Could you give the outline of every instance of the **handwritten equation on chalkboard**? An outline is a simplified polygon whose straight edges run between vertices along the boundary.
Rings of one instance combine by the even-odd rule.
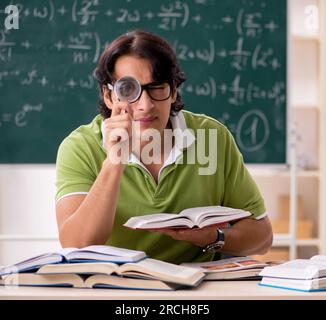
[[[93,71],[102,51],[113,38],[129,30],[140,28],[160,34],[170,42],[187,76],[187,80],[180,89],[188,110],[208,114],[226,124],[234,135],[239,146],[248,162],[285,162],[286,112],[286,7],[283,0],[247,0],[219,1],[207,0],[150,2],[142,0],[106,1],[102,0],[36,1],[18,3],[20,22],[20,30],[0,29],[0,135],[14,134],[18,143],[27,143],[41,133],[45,140],[50,139],[47,143],[49,162],[53,162],[56,150],[61,139],[81,123],[81,117],[88,123],[96,112],[97,92]],[[26,162],[37,162],[37,152],[34,159]],[[11,142],[1,139],[1,145]],[[3,12],[0,6],[0,17]],[[5,155],[1,162],[6,161]]]

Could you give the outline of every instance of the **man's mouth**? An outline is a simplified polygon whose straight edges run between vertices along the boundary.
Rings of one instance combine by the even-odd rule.
[[[147,123],[154,121],[156,118],[157,117],[151,116],[149,117],[142,117],[135,120],[137,121]]]

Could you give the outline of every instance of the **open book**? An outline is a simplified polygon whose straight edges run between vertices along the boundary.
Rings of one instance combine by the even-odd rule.
[[[73,263],[51,264],[42,266],[36,273],[29,273],[11,274],[4,277],[3,282],[4,285],[55,285],[92,288],[93,287],[112,287],[142,289],[172,290],[182,286],[197,286],[203,279],[205,275],[202,271],[192,268],[176,265],[158,260],[147,258],[135,263],[128,263],[121,265],[110,263]]]
[[[123,225],[133,229],[150,229],[173,228],[195,228],[193,227],[202,228],[211,225],[224,223],[240,219],[251,216],[250,212],[239,209],[235,209],[227,207],[217,206],[209,206],[205,207],[196,207],[183,210],[178,214],[166,213],[162,213],[147,215],[132,217]]]
[[[84,263],[62,264],[46,265],[40,268],[37,272],[37,274],[63,274],[67,273],[88,274],[104,274],[108,275],[115,274],[123,276],[151,279],[156,279],[168,282],[172,282],[190,286],[194,286],[203,279],[205,275],[201,270],[197,270],[189,267],[181,266],[158,260],[149,258],[147,258],[138,262],[132,263],[126,263],[122,265],[118,265],[113,263]]]
[[[265,262],[259,261],[250,257],[233,257],[235,258],[221,259],[223,260],[205,262],[197,263],[184,263],[181,265],[192,267],[201,270],[207,274],[204,280],[237,280],[235,279],[254,280],[261,279],[260,273],[264,267],[265,267],[271,264],[269,262]]]
[[[157,280],[148,280],[132,278],[127,278],[116,276],[98,274],[94,275],[86,276],[75,274],[57,274],[41,275],[34,273],[19,273],[17,274],[11,274],[4,277],[4,279],[0,280],[0,285],[7,286],[32,286],[55,287],[93,288],[101,288],[124,289],[137,289],[160,290],[175,290],[181,287],[181,285],[172,283],[167,283]]]
[[[73,248],[67,248],[54,252],[47,253],[36,256],[13,265],[0,268],[0,276],[6,274],[22,272],[37,269],[43,265],[63,262],[96,261],[109,262],[122,263],[139,261],[147,256],[143,251],[132,250],[110,246],[100,245],[93,245],[81,249]]]
[[[303,291],[319,291],[326,290],[326,255],[316,255],[309,259],[297,259],[286,262],[279,265],[265,268],[259,273],[263,277],[260,284],[262,285]]]

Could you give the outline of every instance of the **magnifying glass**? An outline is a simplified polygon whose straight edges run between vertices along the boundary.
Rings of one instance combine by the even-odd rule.
[[[141,94],[141,86],[138,80],[130,76],[127,76],[120,78],[114,85],[113,89],[117,96],[120,101],[127,101],[130,103],[134,102],[138,100]]]

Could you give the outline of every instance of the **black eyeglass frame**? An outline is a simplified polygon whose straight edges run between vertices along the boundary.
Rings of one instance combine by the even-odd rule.
[[[136,100],[129,102],[130,103],[134,103],[138,101],[141,97],[144,90],[146,90],[147,93],[152,100],[157,101],[163,101],[168,100],[171,96],[172,92],[171,85],[167,82],[153,82],[143,85],[139,84],[141,88],[141,90],[139,96]],[[168,97],[163,99],[156,99],[152,97],[148,89],[149,87],[163,85],[163,84],[167,84],[170,90],[169,93]],[[108,83],[107,86],[110,91],[114,91],[114,85]]]

